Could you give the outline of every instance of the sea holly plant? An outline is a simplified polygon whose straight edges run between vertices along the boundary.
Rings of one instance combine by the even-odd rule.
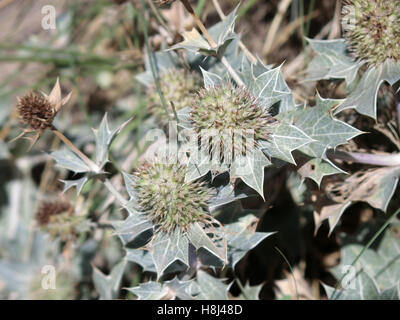
[[[200,178],[210,171],[215,175],[228,171],[232,178],[239,178],[263,197],[264,168],[273,165],[273,159],[278,159],[296,165],[292,152],[298,150],[312,158],[314,170],[302,170],[304,177],[309,177],[319,183],[324,176],[342,172],[326,157],[326,151],[346,143],[362,132],[334,118],[331,112],[341,101],[322,98],[318,95],[316,107],[295,106],[289,89],[282,78],[278,67],[264,72],[256,77],[254,74],[248,77],[248,88],[238,88],[214,74],[203,70],[205,88],[200,91],[192,106],[180,112],[182,122],[196,134],[191,139],[191,152],[188,165],[187,181]],[[282,109],[273,115],[272,106],[277,103],[282,103]]]
[[[159,278],[162,274],[177,261],[184,264],[184,269],[190,268],[197,250],[209,256],[209,261],[217,260],[216,264],[222,266],[228,264],[228,260],[234,264],[244,256],[245,252],[252,248],[272,233],[259,233],[247,229],[248,225],[243,223],[244,230],[240,230],[234,225],[222,226],[220,222],[213,217],[210,206],[217,198],[218,192],[209,187],[205,182],[195,181],[185,182],[186,169],[183,165],[167,164],[154,162],[146,163],[132,175],[124,174],[125,184],[130,197],[129,201],[125,206],[129,214],[128,218],[122,222],[114,222],[115,232],[127,246],[134,246],[136,241],[138,247],[147,242],[147,247]],[[254,216],[253,223],[258,220]],[[228,201],[234,201],[231,197]]]
[[[49,96],[31,93],[19,99],[17,110],[22,123],[28,127],[23,133],[36,132],[35,142],[47,128],[63,141],[66,147],[50,153],[58,167],[80,177],[63,179],[65,193],[75,186],[78,200],[84,203],[86,194],[91,215],[76,218],[66,205],[54,206],[48,203],[39,210],[38,223],[46,231],[70,221],[74,240],[83,227],[92,228],[95,240],[107,241],[107,234],[120,245],[125,256],[114,259],[107,273],[92,267],[92,280],[100,299],[115,299],[121,297],[121,287],[126,288],[128,296],[134,295],[138,299],[258,299],[262,285],[243,285],[235,273],[249,252],[280,231],[268,225],[268,233],[259,229],[259,221],[280,194],[271,190],[276,178],[282,186],[288,170],[302,184],[306,178],[313,180],[308,182],[327,198],[325,203],[314,208],[315,231],[328,219],[331,234],[344,211],[356,202],[365,201],[373,207],[385,211],[396,189],[399,176],[400,160],[398,156],[361,155],[343,151],[339,148],[365,132],[336,117],[337,112],[354,106],[360,113],[376,117],[375,103],[377,91],[384,80],[393,85],[400,77],[398,47],[393,45],[398,37],[398,11],[393,2],[374,1],[373,5],[361,0],[348,2],[355,8],[355,28],[346,30],[344,39],[330,41],[308,40],[317,54],[310,66],[309,78],[313,80],[334,78],[345,79],[351,94],[345,99],[332,99],[315,95],[315,105],[299,104],[282,74],[282,66],[266,65],[259,59],[249,56],[235,31],[237,8],[207,30],[187,1],[181,0],[184,6],[194,19],[197,28],[183,34],[184,41],[152,53],[146,32],[145,71],[135,77],[145,88],[144,109],[165,140],[151,141],[150,149],[157,152],[144,154],[137,146],[127,145],[129,156],[116,148],[110,155],[111,146],[122,131],[133,140],[141,140],[136,130],[127,131],[129,120],[118,125],[108,123],[119,110],[106,114],[88,139],[94,147],[81,150],[54,125],[53,121],[70,96],[62,98],[58,79]],[[396,288],[376,283],[377,272],[363,275],[362,281],[370,285],[379,298],[388,288],[395,297]],[[383,166],[348,174],[347,162]],[[147,275],[127,282],[125,276],[133,265]],[[245,204],[252,199],[262,209],[248,209]],[[108,196],[91,203],[97,192]],[[158,5],[168,5],[175,1],[152,1]],[[375,20],[379,14],[385,21],[380,26]],[[145,4],[143,0],[141,21],[145,21]],[[69,238],[53,232],[61,241]],[[152,131],[148,137],[161,137]],[[367,24],[367,20],[373,22],[374,30]]]
[[[336,113],[349,108],[355,108],[358,113],[377,119],[377,102],[378,90],[384,82],[394,85],[400,78],[400,50],[398,44],[398,40],[400,36],[400,8],[397,1],[391,1],[379,0],[375,1],[359,0],[349,0],[344,3],[342,13],[342,24],[344,39],[330,40],[308,40],[316,55],[308,67],[308,80],[335,79],[345,79],[350,92],[348,96],[335,111]]]

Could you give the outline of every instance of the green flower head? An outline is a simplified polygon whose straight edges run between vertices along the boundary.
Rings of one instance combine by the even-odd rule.
[[[342,20],[345,37],[349,43],[350,49],[357,58],[366,62],[372,65],[379,65],[383,63],[388,59],[394,60],[396,62],[400,60],[400,48],[399,44],[400,34],[400,4],[398,0],[347,0],[343,9],[343,15]]]
[[[177,69],[173,68],[166,71],[161,74],[159,79],[160,83],[161,91],[166,101],[169,113],[171,119],[173,119],[174,115],[171,103],[172,102],[175,109],[177,111],[191,105],[195,95],[194,94],[201,88],[202,80],[200,76],[193,72],[190,72],[184,69]],[[154,85],[148,90],[148,99],[151,112],[154,114],[157,120],[164,124],[168,121],[168,117],[160,99],[156,86]]]
[[[177,164],[165,164],[152,162],[145,164],[134,173],[135,177],[133,188],[136,190],[138,209],[142,212],[146,214],[149,220],[159,227],[164,232],[171,232],[177,228],[184,232],[194,223],[207,221],[208,215],[208,203],[212,197],[212,191],[202,182],[185,182],[186,166]]]
[[[270,125],[276,121],[258,102],[258,100],[254,97],[244,88],[238,88],[227,82],[218,85],[207,89],[200,90],[191,108],[190,119],[194,129],[201,139],[209,133],[212,134],[212,140],[208,139],[206,150],[211,154],[218,150],[226,156],[228,154],[233,158],[247,152],[252,152],[257,146],[257,140],[268,140],[270,135]],[[247,138],[251,138],[250,143],[246,142]]]

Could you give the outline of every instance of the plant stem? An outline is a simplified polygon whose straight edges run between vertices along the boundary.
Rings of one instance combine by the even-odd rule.
[[[141,0],[141,10],[140,21],[141,21],[144,34],[145,38],[145,44],[150,64],[152,74],[156,87],[158,93],[163,107],[169,120],[171,120],[170,114],[166,103],[165,98],[161,90],[161,88],[158,75],[156,71],[153,59],[153,55],[151,50],[150,48],[148,36],[146,19],[145,14],[145,4],[144,0]]]
[[[54,127],[51,131],[66,144],[67,144],[69,148],[81,158],[89,167],[93,172],[99,173],[102,170],[97,165],[84,154],[62,133]],[[103,182],[104,184],[107,188],[123,206],[126,205],[128,201],[119,193],[108,179],[105,179]]]
[[[117,191],[110,181],[111,180],[105,179],[103,183],[107,188],[115,197],[124,207],[126,205],[128,201]]]
[[[391,167],[392,166],[400,166],[400,154],[376,154],[360,153],[340,151],[328,150],[327,155],[332,158],[345,161],[370,165]]]
[[[242,87],[245,87],[245,85],[234,69],[232,67],[224,55],[220,60],[221,62],[225,67],[237,84]]]
[[[100,171],[100,168],[90,159],[77,148],[66,136],[53,126],[52,131],[60,140],[61,140],[75,153],[88,165],[90,169],[97,173],[101,172]]]

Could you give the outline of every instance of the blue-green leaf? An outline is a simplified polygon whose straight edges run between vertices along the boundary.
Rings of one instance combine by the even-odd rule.
[[[400,80],[400,62],[396,63],[388,59],[385,63],[377,67],[372,67],[365,72],[357,86],[340,106],[334,111],[336,113],[349,108],[355,108],[359,113],[376,119],[377,115],[377,100],[379,88],[385,81],[392,85],[393,85]]]
[[[313,59],[307,69],[307,76],[306,80],[311,81],[326,79],[345,79],[348,85],[352,83],[356,78],[359,69],[363,63],[355,61],[347,55],[347,47],[345,39],[329,40],[317,40],[307,39],[313,49],[318,54]]]
[[[119,291],[122,278],[125,268],[126,264],[126,260],[124,258],[121,262],[114,266],[110,274],[106,276],[98,269],[94,267],[93,274],[93,281],[99,294],[101,299],[105,300],[109,300],[117,298]]]

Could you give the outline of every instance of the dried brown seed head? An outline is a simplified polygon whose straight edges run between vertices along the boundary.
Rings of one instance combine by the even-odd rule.
[[[29,128],[35,130],[39,131],[43,131],[51,126],[56,113],[54,105],[45,97],[41,95],[32,92],[18,99],[18,103],[17,107],[19,116],[21,122],[29,126]]]
[[[32,139],[30,147],[31,148],[46,128],[52,128],[52,124],[55,116],[62,106],[67,103],[71,96],[71,92],[63,98],[61,96],[61,90],[58,78],[56,83],[52,89],[50,94],[48,95],[44,93],[40,94],[31,92],[18,99],[17,111],[21,122],[28,126],[20,135],[13,139],[13,141],[18,139],[27,133],[32,132],[36,132],[35,136]]]
[[[53,216],[61,215],[61,214],[65,213],[71,216],[73,212],[73,208],[70,203],[69,203],[65,201],[57,201],[53,202],[47,201],[43,201],[40,205],[38,210],[36,214],[36,220],[40,226],[44,226],[48,224]]]

